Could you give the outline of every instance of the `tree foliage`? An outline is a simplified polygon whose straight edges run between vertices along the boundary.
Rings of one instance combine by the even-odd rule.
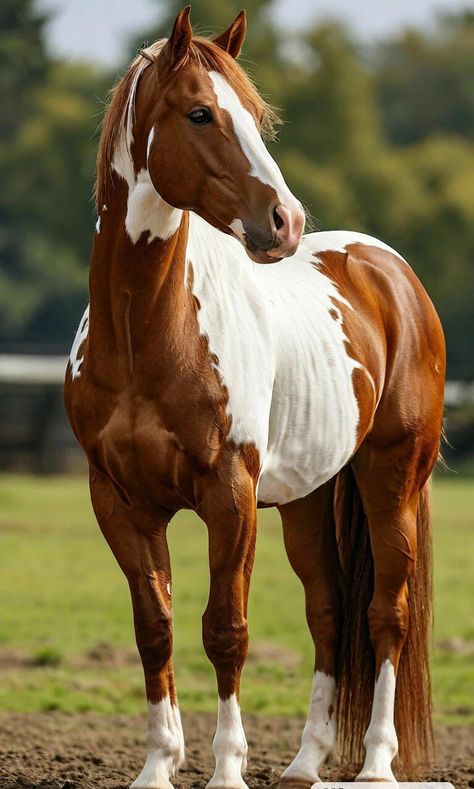
[[[421,277],[442,316],[448,339],[450,376],[473,378],[474,362],[467,346],[474,290],[474,82],[474,14],[445,17],[428,33],[413,29],[364,52],[343,26],[329,22],[294,35],[276,28],[269,0],[249,0],[246,5],[250,27],[241,60],[264,94],[282,111],[284,122],[278,143],[270,146],[294,192],[306,203],[319,229],[354,228],[377,235],[404,254]],[[3,187],[0,194],[0,343],[50,341],[66,349],[87,298],[87,264],[93,227],[92,185],[98,124],[103,98],[114,77],[89,65],[59,62],[49,57],[44,44],[44,16],[39,13],[33,0],[5,0],[0,7],[2,72],[0,76],[0,161]],[[202,33],[220,32],[242,7],[233,0],[202,0],[192,8],[193,24]],[[141,44],[168,35],[182,0],[157,1],[157,24],[131,41],[130,58]]]

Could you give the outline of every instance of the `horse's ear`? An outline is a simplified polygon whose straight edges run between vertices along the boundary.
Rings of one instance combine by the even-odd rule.
[[[233,57],[237,58],[240,54],[245,37],[247,27],[245,10],[241,10],[237,17],[225,31],[219,35],[213,38],[213,42]]]
[[[172,32],[163,50],[163,55],[166,62],[169,67],[174,68],[178,67],[185,59],[193,33],[189,17],[192,6],[188,5],[180,11],[176,18]]]

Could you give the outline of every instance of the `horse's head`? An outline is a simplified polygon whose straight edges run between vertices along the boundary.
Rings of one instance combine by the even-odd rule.
[[[244,244],[249,256],[256,262],[270,262],[294,254],[300,241],[305,219],[301,205],[288,188],[278,167],[263,143],[261,133],[271,118],[271,112],[235,59],[239,55],[246,29],[245,12],[241,12],[225,32],[212,40],[193,37],[188,6],[177,16],[170,39],[143,52],[141,56],[150,59],[150,65],[144,69],[136,90],[134,126],[134,156],[142,159],[141,165],[146,167],[156,192],[171,206],[194,211],[219,230],[234,235]]]

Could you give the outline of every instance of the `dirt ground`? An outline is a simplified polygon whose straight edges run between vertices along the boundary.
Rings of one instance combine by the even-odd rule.
[[[54,712],[28,715],[16,714],[0,715],[0,789],[91,789],[96,786],[105,789],[120,789],[128,786],[138,773],[143,763],[145,717],[120,716],[108,717],[90,713],[70,716]],[[302,720],[293,718],[262,718],[246,715],[245,723],[249,747],[249,766],[246,776],[250,789],[275,787],[281,772],[296,752],[302,728]],[[474,730],[468,727],[445,727],[437,731],[438,753],[436,766],[422,777],[428,780],[449,781],[456,787],[474,787]],[[193,714],[183,717],[187,746],[187,762],[174,783],[177,789],[202,789],[210,778],[212,761],[211,742],[215,721],[214,716],[207,714]],[[326,780],[350,780],[355,774],[340,767],[326,767],[320,776]]]

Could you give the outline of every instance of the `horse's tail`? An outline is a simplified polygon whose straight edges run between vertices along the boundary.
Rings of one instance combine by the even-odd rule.
[[[361,764],[363,757],[363,737],[370,719],[375,673],[374,655],[370,640],[367,611],[373,594],[373,563],[367,522],[356,481],[352,469],[348,465],[338,475],[335,490],[335,518],[341,564],[343,569],[343,612],[340,626],[338,680],[338,738],[339,752],[344,761]],[[409,630],[400,658],[396,688],[395,723],[399,744],[399,761],[409,777],[417,775],[417,765],[428,762],[433,753],[432,711],[429,654],[431,640],[432,562],[430,510],[430,484],[426,483],[420,494],[417,515],[417,555],[416,566],[409,579]]]

